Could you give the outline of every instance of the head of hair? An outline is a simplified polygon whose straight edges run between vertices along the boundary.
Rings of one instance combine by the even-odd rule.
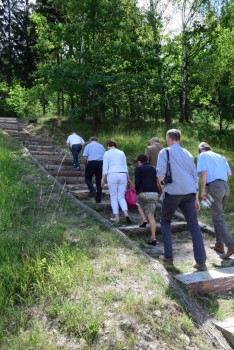
[[[96,136],[93,136],[89,138],[89,140],[90,142],[95,141],[97,141],[98,140]]]
[[[151,138],[150,142],[154,144],[157,143],[159,143],[160,142],[158,138],[156,137],[152,137],[154,138]]]
[[[168,130],[166,134],[171,140],[176,141],[180,141],[181,136],[181,132],[179,130],[175,129],[172,129]]]
[[[211,150],[211,146],[207,143],[205,142],[203,142],[199,144],[198,149],[199,154],[203,151],[209,151]]]
[[[137,160],[138,161],[142,163],[147,163],[148,161],[148,157],[146,156],[147,155],[142,154],[138,155]]]
[[[107,142],[107,146],[112,147],[117,147],[117,142],[113,139],[109,139]]]

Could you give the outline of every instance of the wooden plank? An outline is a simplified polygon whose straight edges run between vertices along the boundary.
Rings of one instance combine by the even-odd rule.
[[[39,154],[35,156],[38,160],[43,161],[47,163],[57,164],[61,164],[62,161],[62,164],[69,164],[73,165],[73,159],[66,156],[63,160],[64,155],[43,155]]]
[[[141,234],[148,233],[150,227],[148,223],[146,228],[140,228],[139,225],[135,225],[119,227],[119,229],[126,233],[127,234]],[[172,222],[171,225],[171,231],[174,232],[180,232],[187,231],[187,222]],[[161,224],[157,224],[156,227],[156,233],[162,234],[161,233]]]
[[[193,273],[179,274],[175,276],[175,278],[185,284],[190,292],[194,294],[201,294],[216,293],[230,291],[234,290],[234,267],[228,267],[224,268],[212,270]]]
[[[214,323],[218,329],[222,332],[224,336],[233,347],[234,349],[234,317],[232,317],[220,322],[218,321]]]

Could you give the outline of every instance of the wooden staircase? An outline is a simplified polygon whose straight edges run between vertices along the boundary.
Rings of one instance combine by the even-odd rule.
[[[108,218],[111,214],[111,209],[109,197],[109,192],[107,188],[103,189],[102,203],[96,204],[93,200],[88,198],[88,190],[84,180],[84,165],[81,165],[81,171],[74,170],[73,165],[73,159],[70,153],[66,150],[62,150],[48,141],[36,136],[30,134],[21,126],[16,118],[0,118],[0,128],[4,129],[10,136],[18,140],[22,145],[40,164],[52,176],[63,185],[66,190],[70,192],[73,196],[82,201],[87,205],[98,212],[101,212],[104,217]],[[186,285],[192,293],[212,293],[229,290],[234,290],[234,268],[227,267],[225,272],[225,268],[207,271],[189,275],[182,274],[175,277]],[[154,258],[159,259],[163,254],[162,244],[158,247],[150,247],[144,244],[144,240],[148,239],[150,235],[150,228],[148,224],[146,228],[141,228],[137,225],[122,225],[119,229],[130,238],[136,240],[141,241],[139,245],[144,252]],[[172,223],[172,232],[176,234],[187,231],[187,223],[182,221]],[[130,212],[134,222],[140,221],[137,209]],[[161,232],[160,224],[157,224],[156,234],[157,233],[159,242],[163,242],[160,236]],[[206,225],[201,223],[201,229],[206,231]]]

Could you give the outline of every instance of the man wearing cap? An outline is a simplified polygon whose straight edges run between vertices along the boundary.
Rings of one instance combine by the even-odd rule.
[[[72,152],[73,157],[74,167],[76,170],[80,170],[80,167],[78,157],[79,154],[82,149],[82,144],[83,146],[84,142],[83,138],[78,135],[74,132],[72,132],[72,134],[68,136],[66,143],[67,148]]]
[[[145,155],[149,158],[148,159],[149,164],[155,167],[157,162],[158,156],[159,153],[162,148],[162,147],[158,138],[157,137],[153,137],[150,141],[150,145],[146,147],[145,151]]]
[[[198,147],[199,156],[198,157],[197,172],[201,175],[202,187],[201,195],[203,200],[207,200],[206,193],[207,190],[213,199],[210,207],[212,215],[215,233],[216,241],[215,245],[211,246],[220,256],[224,260],[234,254],[234,239],[228,229],[224,219],[224,209],[229,193],[228,179],[232,174],[228,163],[225,157],[212,151],[211,147],[206,142],[201,142]],[[224,244],[227,248],[227,252],[224,251]]]
[[[89,190],[89,195],[88,195],[90,198],[95,197],[96,204],[101,202],[102,191],[101,182],[102,175],[103,159],[103,158],[105,151],[106,151],[103,145],[97,142],[97,137],[94,136],[89,139],[90,143],[85,146],[82,157],[84,162],[85,164],[86,162],[85,177],[85,181]],[[96,191],[93,185],[92,179],[93,175],[95,175],[96,183]]]

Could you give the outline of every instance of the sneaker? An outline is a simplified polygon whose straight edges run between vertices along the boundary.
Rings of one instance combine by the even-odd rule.
[[[220,254],[224,254],[225,253],[224,248],[223,246],[219,246],[216,244],[212,245],[209,247],[214,250],[218,253]]]
[[[80,167],[76,167],[75,170],[80,171],[82,169]]]
[[[193,266],[193,268],[197,269],[199,271],[207,271],[207,266],[204,262],[204,264],[194,263]]]
[[[234,247],[230,247],[232,248],[228,248],[226,253],[220,255],[221,260],[222,259],[226,259],[230,257],[230,256],[234,254]]]
[[[110,218],[110,221],[117,223],[119,223],[119,220],[115,218]]]

